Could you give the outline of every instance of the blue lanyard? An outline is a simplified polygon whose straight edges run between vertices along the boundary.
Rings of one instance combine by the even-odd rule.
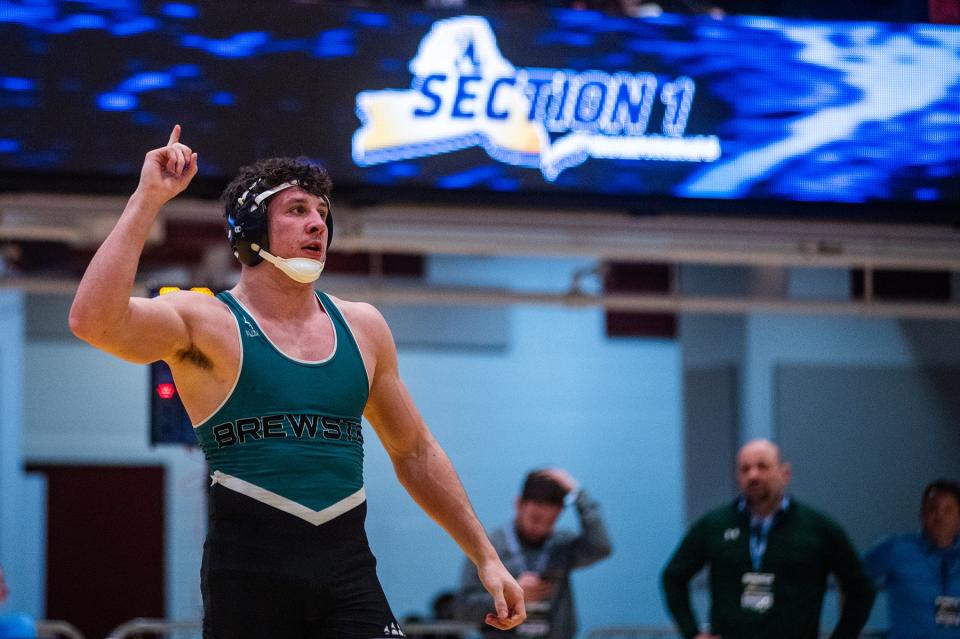
[[[919,537],[922,552],[928,557],[934,560],[939,559],[939,570],[931,564],[931,567],[935,578],[939,576],[941,594],[946,596],[949,589],[951,571],[955,563],[960,570],[960,540],[955,541],[952,545],[946,548],[938,548],[931,538],[924,533],[922,531]]]
[[[518,562],[521,564],[523,572],[533,572],[542,575],[546,568],[549,558],[549,551],[552,540],[552,537],[545,542],[543,547],[540,551],[535,560],[533,570],[530,569],[525,555],[522,550],[513,525],[506,526],[506,541],[508,549],[512,556],[516,557]]]
[[[784,496],[778,509],[771,515],[763,519],[754,519],[751,515],[750,522],[750,536],[749,540],[751,560],[754,571],[759,571],[767,548],[768,535],[773,526],[790,503],[790,496]],[[737,505],[738,511],[749,513],[745,499],[741,497]]]
[[[960,564],[960,552],[955,548],[949,548],[944,550],[941,554],[940,576],[941,582],[941,594],[946,595],[948,591],[950,580],[951,564],[957,563]]]
[[[763,520],[751,522],[750,529],[750,549],[751,559],[754,571],[758,571],[762,564],[762,560],[766,550],[769,532],[772,527],[774,521],[774,517],[769,517]]]
[[[941,593],[945,595],[948,588],[950,563],[948,554],[944,553],[941,559]]]

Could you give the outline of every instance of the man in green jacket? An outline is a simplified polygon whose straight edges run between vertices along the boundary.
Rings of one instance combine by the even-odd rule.
[[[835,522],[786,494],[790,478],[790,465],[781,461],[778,447],[768,440],[749,441],[738,453],[736,475],[741,494],[736,501],[713,510],[694,523],[664,569],[662,580],[668,609],[685,639],[817,639],[827,576],[834,573],[841,590],[841,615],[830,639],[855,639],[868,618],[875,593],[846,534]],[[692,611],[688,586],[694,575],[709,564],[710,618],[708,632],[700,629]]]

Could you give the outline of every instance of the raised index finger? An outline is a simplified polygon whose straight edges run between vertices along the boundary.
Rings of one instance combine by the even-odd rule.
[[[181,129],[180,124],[175,124],[169,138],[168,142],[168,146],[178,142],[180,137]]]

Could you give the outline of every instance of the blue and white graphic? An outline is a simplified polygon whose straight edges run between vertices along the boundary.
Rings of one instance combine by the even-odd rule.
[[[517,69],[501,55],[488,20],[480,17],[464,16],[435,22],[409,66],[414,77],[410,90],[366,91],[357,96],[357,113],[363,124],[353,137],[353,158],[360,166],[446,153],[476,145],[483,147],[493,159],[515,165],[539,167],[546,179],[553,182],[562,170],[581,164],[589,158],[668,161],[713,162],[722,155],[717,136],[683,137],[695,91],[694,81],[685,76],[659,86],[654,74],[622,71],[610,72],[595,70],[581,72],[544,68]],[[666,107],[661,134],[647,134],[652,103],[657,92]]]
[[[532,202],[588,202],[591,207],[703,210],[700,205],[781,211],[786,203],[801,215],[819,216],[832,203],[855,217],[875,216],[881,205],[900,219],[915,219],[925,211],[954,222],[960,209],[960,26],[800,21],[750,17],[711,18],[669,15],[639,20],[565,9],[513,12],[508,5],[488,16],[458,16],[419,9],[361,9],[345,3],[250,3],[237,12],[234,3],[34,0],[28,3],[0,2],[0,53],[6,63],[0,81],[0,188],[21,189],[24,175],[43,188],[57,188],[45,175],[115,179],[124,193],[137,174],[144,151],[163,141],[177,121],[201,158],[201,179],[219,187],[241,165],[268,155],[304,155],[328,165],[339,193],[374,199],[415,194]]]
[[[773,20],[744,19],[745,26],[789,40],[798,46],[790,57],[806,68],[802,92],[795,96],[768,96],[755,102],[773,107],[752,113],[755,126],[770,118],[783,124],[780,134],[718,163],[682,184],[675,193],[684,197],[729,198],[747,197],[757,189],[768,189],[788,199],[865,201],[892,197],[900,171],[923,171],[925,165],[931,176],[951,174],[957,179],[960,123],[960,63],[960,31],[927,26],[900,28],[877,24],[852,25],[847,27],[808,24],[792,25]],[[917,199],[939,199],[936,193],[917,188],[912,195]],[[730,122],[743,127],[751,124],[739,117]],[[772,109],[783,108],[789,116],[781,119]],[[778,180],[764,188],[763,184],[772,177]]]

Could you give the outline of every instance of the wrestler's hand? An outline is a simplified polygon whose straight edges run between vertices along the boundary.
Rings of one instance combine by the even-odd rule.
[[[137,190],[141,195],[159,207],[186,189],[192,179],[196,175],[198,166],[198,155],[180,141],[181,128],[178,123],[173,128],[166,146],[149,151],[146,155],[141,172],[140,180]]]
[[[478,575],[482,584],[493,598],[496,614],[488,613],[485,618],[485,623],[501,630],[508,630],[522,623],[526,618],[523,590],[498,559],[482,565],[478,567]]]

